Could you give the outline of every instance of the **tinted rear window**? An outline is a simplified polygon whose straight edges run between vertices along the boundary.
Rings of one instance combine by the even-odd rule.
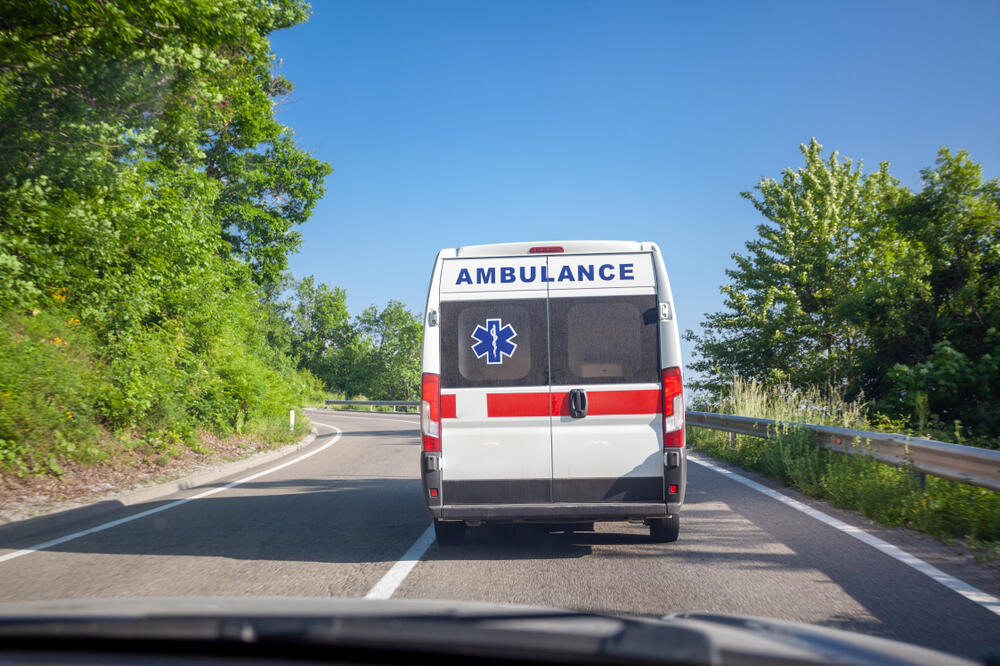
[[[641,296],[570,298],[553,298],[550,302],[550,316],[552,355],[552,384],[589,384],[659,382],[658,335],[658,321],[655,295]]]
[[[503,300],[442,302],[441,307],[441,386],[450,388],[508,386],[535,386],[548,384],[546,312],[546,299]]]

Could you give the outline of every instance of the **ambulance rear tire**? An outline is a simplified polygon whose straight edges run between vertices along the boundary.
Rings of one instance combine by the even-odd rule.
[[[652,541],[660,543],[673,542],[677,540],[679,535],[679,514],[675,514],[661,519],[651,519],[649,522],[650,536]]]
[[[434,525],[435,537],[439,545],[444,546],[453,546],[463,544],[465,537],[465,524],[462,522],[445,521],[435,520]]]

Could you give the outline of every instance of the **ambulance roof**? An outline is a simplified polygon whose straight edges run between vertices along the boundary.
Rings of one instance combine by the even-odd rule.
[[[555,241],[522,242],[464,246],[456,249],[456,257],[483,257],[529,255],[531,249],[537,247],[541,248],[558,247],[563,248],[563,254],[579,254],[621,252],[642,252],[651,250],[653,244],[634,241],[582,240]]]

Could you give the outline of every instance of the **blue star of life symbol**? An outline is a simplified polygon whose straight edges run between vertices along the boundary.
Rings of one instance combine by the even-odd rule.
[[[512,357],[518,345],[511,340],[518,335],[510,324],[502,325],[501,319],[486,319],[486,326],[479,324],[470,336],[478,342],[470,347],[479,359],[486,357],[487,364],[492,365],[502,364],[504,356]]]

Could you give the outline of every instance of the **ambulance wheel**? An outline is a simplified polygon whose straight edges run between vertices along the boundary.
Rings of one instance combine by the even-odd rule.
[[[652,519],[649,522],[650,536],[654,542],[673,542],[677,540],[679,533],[679,514],[675,514],[661,519]]]
[[[453,522],[436,520],[434,523],[435,537],[440,546],[448,546],[459,545],[464,541],[465,535],[465,524],[462,522]]]

